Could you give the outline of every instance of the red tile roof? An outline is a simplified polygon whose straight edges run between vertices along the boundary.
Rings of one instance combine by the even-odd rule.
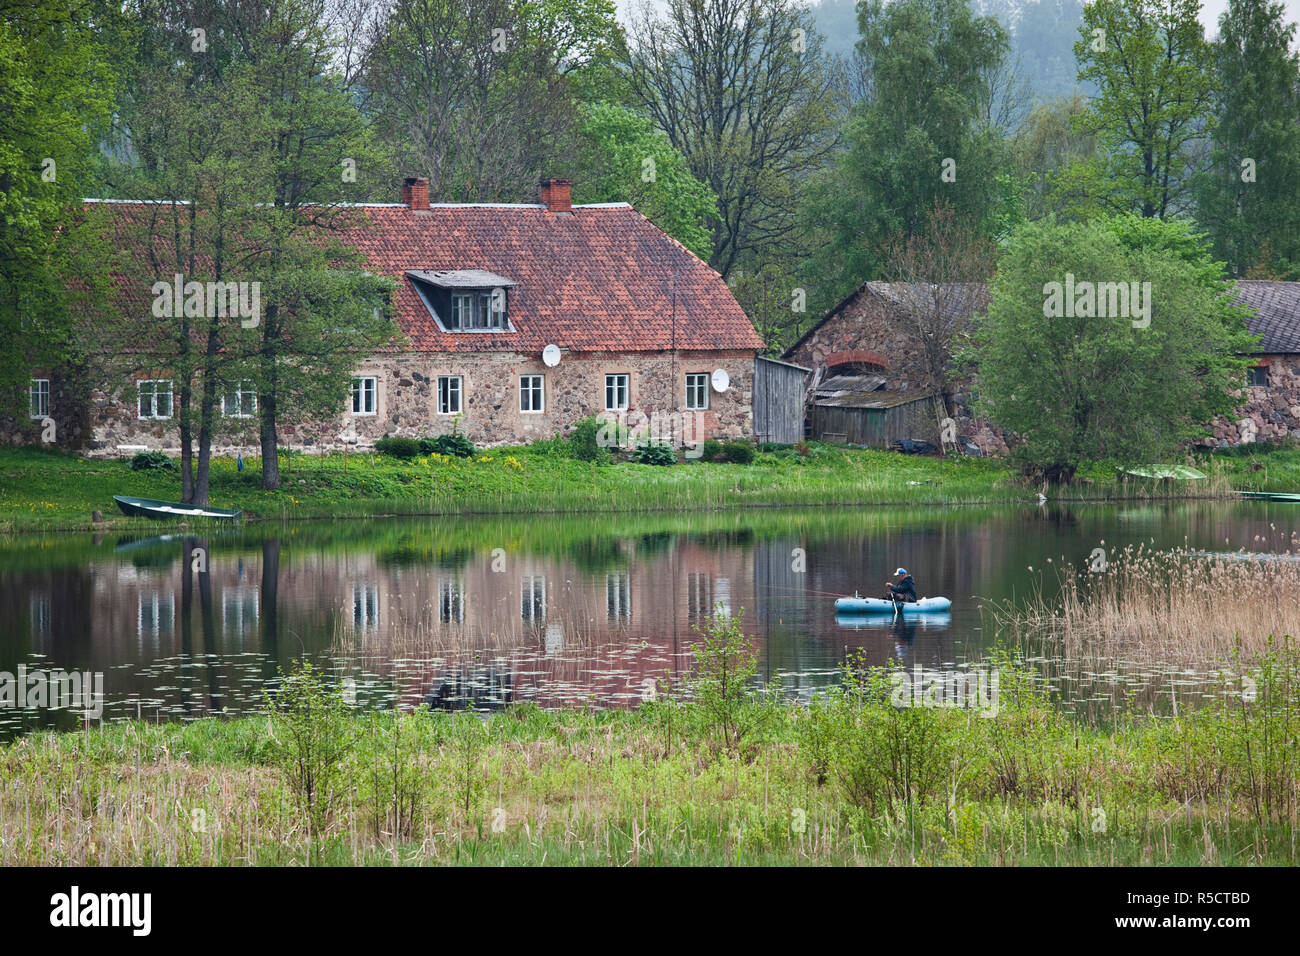
[[[433,206],[427,213],[402,206],[364,207],[372,228],[343,234],[343,241],[360,249],[373,267],[402,281],[395,301],[400,321],[416,349],[431,351],[539,350],[549,343],[580,350],[721,349],[762,349],[762,340],[720,276],[630,206],[574,206],[572,215],[554,214],[542,206],[514,205]],[[409,269],[429,271],[479,269],[502,275],[519,283],[509,291],[508,318],[516,332],[472,334],[442,332],[429,314],[403,272]]]
[[[360,251],[372,270],[391,276],[401,284],[395,298],[396,315],[414,350],[440,352],[514,351],[539,352],[547,344],[588,351],[715,350],[761,350],[762,341],[720,275],[627,204],[574,206],[571,215],[552,213],[543,206],[503,204],[434,205],[425,211],[398,204],[354,206],[338,239]],[[404,273],[408,270],[484,270],[518,282],[508,293],[508,317],[514,332],[451,333],[440,330]]]

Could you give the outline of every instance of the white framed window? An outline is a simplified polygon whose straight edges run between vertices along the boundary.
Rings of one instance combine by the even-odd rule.
[[[353,415],[375,415],[377,411],[377,377],[353,377],[351,385],[351,409]]]
[[[628,410],[629,406],[630,375],[625,373],[618,373],[605,375],[605,411],[612,411]]]
[[[480,303],[484,312],[484,329],[506,329],[506,289],[493,289],[488,293],[484,293],[480,299]]]
[[[448,327],[453,330],[469,331],[478,330],[503,330],[509,328],[506,316],[506,289],[493,290],[467,293],[453,293],[450,298],[451,309],[448,319]]]
[[[243,418],[250,418],[257,413],[257,397],[252,381],[244,380],[235,384],[231,390],[224,393],[222,401],[222,413],[224,417]]]
[[[438,414],[451,415],[462,413],[462,378],[458,376],[440,376],[438,380]]]
[[[544,375],[526,375],[520,377],[520,411],[524,413],[539,413],[544,411]]]
[[[521,580],[521,616],[522,620],[534,623],[540,623],[544,621],[546,616],[546,580],[544,575],[524,575]]]
[[[48,379],[31,379],[29,389],[29,414],[31,418],[48,418],[50,405],[50,383]]]
[[[450,324],[453,329],[469,329],[473,327],[473,296],[466,294],[456,294],[451,297],[452,308],[451,309]]]
[[[686,375],[686,402],[685,406],[687,410],[705,410],[709,408],[709,385],[710,377],[708,373],[692,373]]]
[[[172,417],[173,401],[171,380],[142,380],[137,382],[138,406],[138,418],[143,419],[168,419]]]

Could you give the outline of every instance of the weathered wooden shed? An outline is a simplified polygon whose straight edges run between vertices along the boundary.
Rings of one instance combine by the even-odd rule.
[[[875,390],[866,392],[845,392],[832,397],[820,396],[815,398],[809,414],[812,437],[818,440],[881,448],[888,448],[895,442],[907,439],[926,441],[940,448],[942,406],[936,394],[918,395],[916,391],[894,392]]]
[[[806,384],[810,369],[782,361],[759,357],[755,361],[755,369],[752,402],[755,433],[758,441],[791,444],[804,440]]]

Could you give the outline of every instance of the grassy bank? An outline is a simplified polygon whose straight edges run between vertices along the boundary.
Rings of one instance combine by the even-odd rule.
[[[469,459],[427,456],[407,462],[370,454],[284,457],[281,464],[284,485],[277,492],[262,491],[259,462],[253,459],[241,473],[231,458],[212,461],[212,506],[243,509],[251,520],[390,514],[431,514],[643,512],[763,506],[910,505],[993,503],[1033,500],[1036,491],[1008,463],[995,459],[939,458],[812,444],[806,457],[791,449],[760,452],[750,465],[692,462],[667,468],[623,462],[604,466],[570,459],[562,442],[542,442],[526,448],[486,450]],[[111,499],[114,493],[172,500],[179,499],[179,478],[174,471],[132,471],[125,460],[91,460],[41,449],[0,449],[0,532],[166,526],[119,515]],[[1113,469],[1098,467],[1071,485],[1048,490],[1053,499],[1071,500],[1226,495],[1230,489],[1285,490],[1300,488],[1300,452],[1278,451],[1268,455],[1223,457],[1197,463],[1212,473],[1204,482],[1117,481]],[[90,520],[92,511],[102,510],[106,523],[94,527]]]
[[[1020,667],[997,660],[996,711],[896,705],[897,688],[884,671],[848,671],[843,690],[809,707],[727,691],[725,682],[697,683],[687,699],[659,698],[629,712],[546,711],[522,704],[490,717],[467,713],[357,713],[317,680],[295,696],[284,685],[278,707],[263,717],[178,724],[118,723],[75,733],[30,735],[0,748],[0,865],[277,864],[749,864],[1044,865],[1295,864],[1297,860],[1296,657],[1294,650],[1275,650],[1256,672],[1249,701],[1236,694],[1170,720],[1129,713],[1104,730],[1075,722],[1052,707]]]

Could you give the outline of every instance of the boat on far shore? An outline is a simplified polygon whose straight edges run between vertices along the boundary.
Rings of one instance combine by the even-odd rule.
[[[242,510],[235,510],[204,507],[175,502],[129,496],[113,495],[114,499],[122,513],[129,516],[139,516],[159,520],[182,518],[201,518],[235,520],[243,515]]]

